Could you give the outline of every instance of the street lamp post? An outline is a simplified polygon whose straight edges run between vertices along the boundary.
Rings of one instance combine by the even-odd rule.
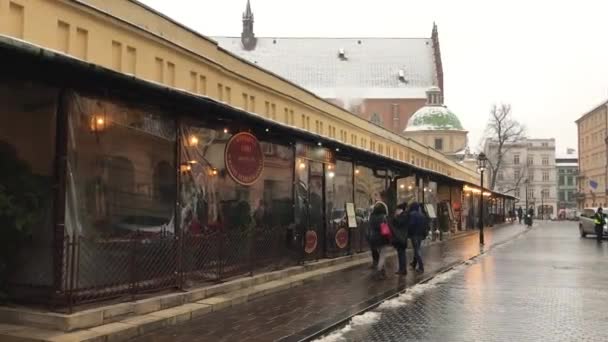
[[[484,224],[483,220],[484,214],[483,204],[484,190],[484,172],[486,168],[487,159],[485,153],[481,152],[478,156],[477,162],[478,164],[478,169],[481,175],[481,189],[479,207],[480,211],[479,216],[479,226],[480,232],[479,234],[480,244],[484,246]]]
[[[524,182],[525,186],[525,191],[526,195],[525,204],[525,214],[527,214],[528,210],[529,203],[528,202],[528,190],[529,180],[527,179],[526,178]]]

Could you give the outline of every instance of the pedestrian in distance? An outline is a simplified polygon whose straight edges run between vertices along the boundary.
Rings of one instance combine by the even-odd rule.
[[[523,217],[524,215],[522,207],[520,206],[517,210],[517,214],[519,222],[519,224],[522,224]]]
[[[420,205],[415,202],[410,205],[408,213],[408,232],[410,241],[411,241],[414,253],[414,259],[410,265],[417,271],[415,272],[424,273],[424,266],[420,251],[422,242],[428,234],[428,225],[427,218],[420,210]]]
[[[378,262],[375,269],[374,278],[380,280],[386,279],[386,272],[384,267],[387,255],[390,249],[391,233],[388,223],[387,216],[388,212],[386,207],[383,203],[379,202],[374,207],[369,219],[369,236],[370,248],[375,249],[378,253]]]
[[[603,231],[604,227],[606,224],[606,220],[602,207],[599,207],[596,212],[594,216],[594,220],[596,237],[598,243],[601,243],[603,238]]]
[[[393,229],[393,239],[392,243],[397,252],[398,260],[398,270],[395,274],[402,276],[407,275],[407,268],[406,251],[408,235],[408,220],[407,203],[398,204],[393,221],[392,227]]]

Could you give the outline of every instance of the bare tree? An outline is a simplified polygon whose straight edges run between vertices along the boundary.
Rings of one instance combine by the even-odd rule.
[[[502,104],[498,105],[494,104],[490,110],[489,121],[486,130],[485,141],[485,147],[490,167],[489,178],[490,176],[489,184],[491,189],[495,189],[498,175],[503,166],[505,156],[515,142],[525,137],[525,127],[512,117],[512,110],[510,104]],[[524,172],[520,172],[520,176],[513,186],[518,187],[524,177]]]

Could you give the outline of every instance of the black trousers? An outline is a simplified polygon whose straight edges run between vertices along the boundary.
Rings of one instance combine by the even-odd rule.
[[[379,257],[379,252],[376,248],[372,247],[370,247],[373,261],[373,265],[374,267],[378,265]]]
[[[596,238],[598,242],[600,242],[602,241],[603,235],[603,226],[599,225],[597,225],[595,226]]]

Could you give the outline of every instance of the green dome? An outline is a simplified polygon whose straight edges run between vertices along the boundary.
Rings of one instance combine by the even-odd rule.
[[[425,106],[417,111],[409,120],[405,132],[432,130],[464,130],[464,129],[458,117],[445,106]]]

